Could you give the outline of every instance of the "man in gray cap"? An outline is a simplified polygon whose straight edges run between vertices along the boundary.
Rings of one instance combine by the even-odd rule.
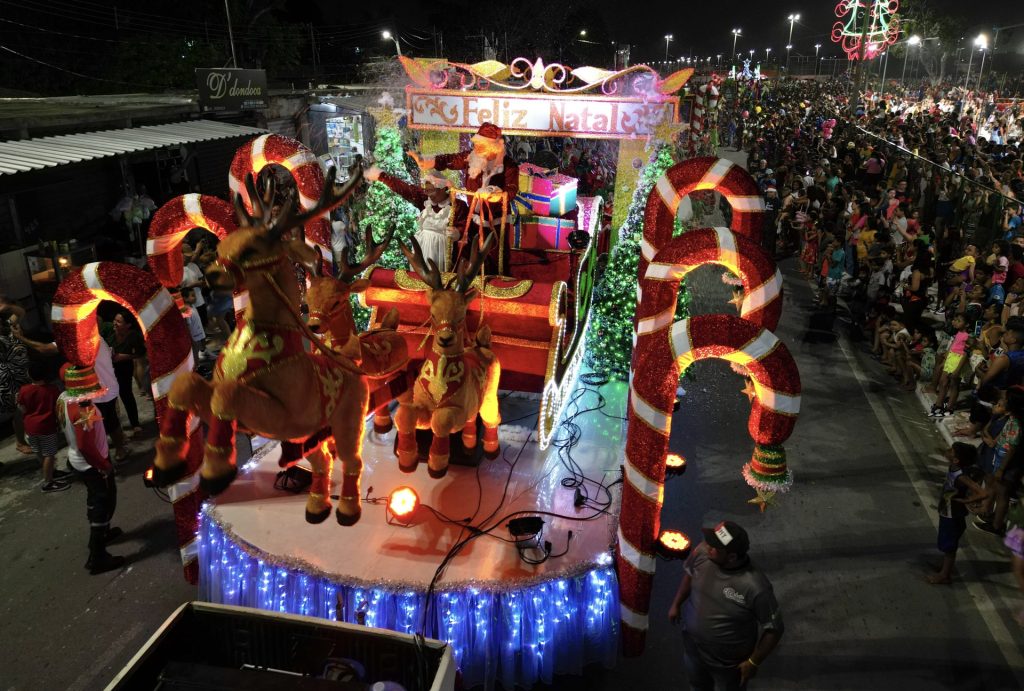
[[[696,691],[736,691],[744,689],[759,667],[778,644],[784,630],[783,619],[770,582],[752,563],[748,556],[749,538],[745,530],[734,522],[725,521],[712,528],[703,528],[704,542],[695,549],[684,564],[684,576],[669,611],[669,620],[675,623],[682,619],[685,659],[690,686]]]

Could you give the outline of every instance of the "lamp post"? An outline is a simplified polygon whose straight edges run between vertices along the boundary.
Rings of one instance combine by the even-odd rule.
[[[392,40],[395,44],[397,56],[401,57],[402,54],[399,42],[392,34],[389,30],[383,30],[381,35],[384,40]]]
[[[738,36],[742,34],[742,28],[733,28],[732,31],[733,39],[733,43],[732,54],[736,54],[736,48]]]
[[[984,35],[980,35],[975,43],[979,43],[979,48],[982,53],[982,59],[980,64],[976,87],[976,91],[980,91],[982,74],[984,67],[987,48],[987,39]]]
[[[786,46],[787,56],[786,67],[787,73],[787,77],[789,73],[790,57],[790,52],[792,48],[792,44],[787,44]]]
[[[964,88],[967,89],[973,60],[974,47],[982,47],[986,45],[986,41],[985,36],[982,34],[975,39],[971,48],[970,49],[970,54],[966,77],[965,78]]]
[[[911,47],[921,44],[921,37],[917,35],[913,35],[906,40],[907,41],[903,71],[901,78],[901,84],[905,83],[907,63]]]
[[[773,50],[769,47],[767,48],[766,49],[766,64],[768,63],[771,50]]]
[[[721,66],[721,64],[722,54],[717,54],[716,59],[716,65]]]
[[[815,66],[814,74],[815,78],[818,74],[819,68],[819,52],[821,45],[820,43],[814,45],[815,49],[815,62],[814,66]]]
[[[673,39],[673,34],[667,34],[664,36],[665,40],[665,60],[668,61],[669,57],[669,44]]]
[[[789,36],[787,42],[787,59],[786,68],[788,73],[789,67],[789,54],[788,50],[792,43],[792,38],[794,23],[800,19],[800,14],[790,14],[787,18],[789,22],[790,26],[789,31]]]

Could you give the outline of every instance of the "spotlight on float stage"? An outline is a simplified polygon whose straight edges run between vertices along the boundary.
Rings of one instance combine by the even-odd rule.
[[[681,455],[672,453],[667,455],[665,472],[667,477],[680,476],[684,474],[687,468],[686,459]]]
[[[401,486],[392,491],[388,498],[386,509],[386,519],[389,524],[407,526],[411,525],[418,511],[420,504],[418,495],[411,487]]]
[[[672,560],[677,559],[684,559],[689,555],[691,548],[691,543],[688,537],[682,532],[673,530],[666,530],[661,533],[658,539],[656,547],[656,553],[666,559]]]
[[[154,488],[157,486],[154,480],[154,469],[151,465],[144,473],[143,480],[145,487],[150,488]]]

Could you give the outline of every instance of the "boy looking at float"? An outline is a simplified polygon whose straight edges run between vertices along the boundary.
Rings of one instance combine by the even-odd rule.
[[[57,415],[67,441],[69,466],[79,473],[87,489],[87,516],[90,525],[89,554],[85,567],[92,576],[119,568],[126,562],[124,556],[113,556],[107,552],[105,545],[122,534],[121,528],[110,528],[110,522],[116,507],[116,485],[102,415],[93,403],[93,399],[106,393],[92,367],[65,365],[60,371],[66,389],[57,400]]]

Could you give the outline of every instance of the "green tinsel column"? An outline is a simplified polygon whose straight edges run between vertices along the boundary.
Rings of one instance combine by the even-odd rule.
[[[640,246],[643,230],[643,216],[648,196],[658,178],[675,163],[671,146],[661,145],[656,150],[652,159],[645,167],[638,183],[625,221],[619,232],[619,240],[612,251],[606,268],[595,288],[587,347],[587,364],[597,373],[611,379],[628,380],[632,348],[633,321],[636,308]],[[688,316],[689,295],[683,284],[680,290],[676,316],[679,320]]]

